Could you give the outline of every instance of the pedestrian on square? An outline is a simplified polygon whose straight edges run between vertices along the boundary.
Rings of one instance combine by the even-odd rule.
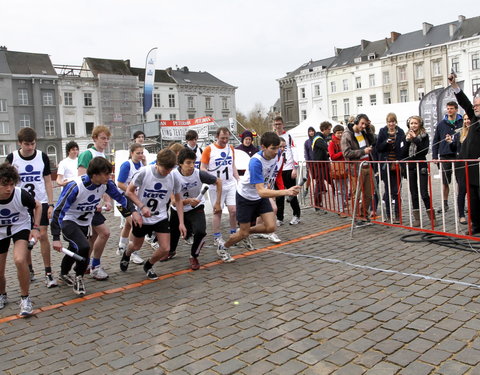
[[[333,181],[335,189],[335,195],[337,199],[337,206],[339,210],[339,217],[345,217],[349,216],[345,212],[347,205],[347,199],[348,183],[345,162],[340,142],[344,132],[344,127],[341,125],[336,125],[333,129],[332,139],[328,146],[328,152],[332,161],[337,162],[331,164],[331,177]]]
[[[58,165],[57,170],[57,178],[56,180],[57,184],[63,188],[66,184],[74,179],[78,174],[77,170],[78,166],[79,147],[76,141],[71,141],[66,144],[66,158],[61,161]]]

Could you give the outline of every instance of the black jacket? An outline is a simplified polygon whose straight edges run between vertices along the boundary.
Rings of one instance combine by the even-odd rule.
[[[449,143],[446,142],[445,138],[447,134],[454,135],[456,129],[463,127],[463,118],[458,114],[454,124],[451,124],[448,120],[447,114],[444,119],[437,123],[433,140],[432,147],[432,159],[439,159],[439,156],[455,156],[455,151],[453,151]]]

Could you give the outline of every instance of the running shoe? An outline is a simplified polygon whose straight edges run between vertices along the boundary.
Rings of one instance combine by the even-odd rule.
[[[69,274],[60,274],[59,277],[65,284],[69,286],[73,286],[75,281],[74,277],[73,277]]]
[[[275,234],[277,233],[272,233],[269,235],[267,235],[267,237],[270,241],[275,243],[279,243],[281,242],[280,238]]]
[[[48,288],[52,288],[57,286],[58,285],[57,280],[53,277],[51,273],[47,273],[45,276],[45,281],[47,289]]]
[[[109,278],[109,276],[103,269],[101,265],[99,265],[91,269],[91,276],[96,280],[105,280]]]
[[[31,270],[30,271],[30,281],[32,282],[36,280],[35,273],[33,269]]]
[[[292,225],[296,225],[300,223],[300,218],[296,216],[293,216],[293,217],[289,224]]]
[[[0,309],[3,309],[8,302],[7,295],[5,294],[0,294]]]
[[[277,218],[276,222],[276,226],[279,227],[283,225],[284,225],[284,224],[283,220],[278,220]]]
[[[144,263],[144,261],[139,255],[137,251],[134,251],[131,255],[131,261],[136,264],[140,264],[140,265]]]
[[[242,245],[248,250],[254,250],[255,248],[251,239],[250,236],[247,236],[246,238],[241,241]]]
[[[75,277],[75,281],[73,287],[73,292],[78,295],[82,296],[85,295],[86,291],[84,284],[84,282],[83,277],[79,275]]]
[[[200,268],[200,264],[199,263],[198,258],[190,257],[190,265],[192,270],[198,270]]]
[[[193,241],[193,236],[189,236],[189,237],[185,239],[186,244],[189,245],[193,245],[194,239]]]
[[[159,261],[161,262],[165,262],[176,257],[176,251],[170,251],[167,257]]]
[[[144,270],[148,279],[153,280],[159,279],[158,278],[158,277],[154,270],[151,268],[147,270],[144,264]]]
[[[24,298],[21,298],[20,305],[20,311],[19,315],[23,317],[27,317],[31,315],[33,312],[33,307],[31,299],[28,296]]]
[[[126,272],[128,270],[130,259],[130,257],[128,257],[124,254],[120,262],[120,267],[121,271]]]
[[[226,248],[222,245],[219,245],[217,249],[217,255],[219,256],[222,261],[227,263],[235,261],[235,259],[228,253]]]

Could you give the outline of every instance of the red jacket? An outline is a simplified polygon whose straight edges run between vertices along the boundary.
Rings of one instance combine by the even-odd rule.
[[[345,159],[341,150],[340,143],[340,139],[339,139],[334,135],[332,135],[332,140],[329,144],[328,146],[328,150],[330,157],[332,161],[344,161]]]

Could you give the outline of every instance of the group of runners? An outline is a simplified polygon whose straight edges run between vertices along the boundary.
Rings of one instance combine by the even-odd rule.
[[[119,268],[126,273],[131,262],[142,265],[147,278],[153,280],[158,278],[154,265],[160,261],[166,261],[175,257],[180,236],[191,243],[190,266],[193,271],[200,268],[199,256],[206,238],[205,193],[207,185],[213,210],[212,228],[217,254],[224,263],[234,261],[228,249],[242,240],[249,246],[249,234],[271,234],[276,230],[275,198],[289,196],[294,197],[300,192],[300,186],[295,185],[285,189],[277,182],[284,164],[286,143],[276,132],[266,132],[260,139],[261,150],[253,155],[243,176],[239,176],[235,166],[235,150],[229,143],[230,129],[222,127],[217,130],[215,142],[201,150],[197,144],[198,136],[195,131],[187,132],[185,145],[160,150],[152,163],[147,164],[143,146],[145,135],[141,132],[134,133],[134,141],[129,150],[129,160],[117,167],[117,185],[112,179],[113,167],[104,154],[109,142],[110,132],[107,126],[96,126],[92,132],[93,146],[78,155],[78,146],[74,141],[66,145],[67,157],[59,165],[57,182],[63,187],[59,197],[54,205],[50,165],[47,155],[36,149],[37,136],[32,128],[22,128],[18,134],[19,149],[8,156],[5,163],[0,166],[0,310],[8,303],[6,288],[5,269],[8,250],[12,239],[14,258],[20,286],[20,316],[30,316],[34,310],[29,294],[30,281],[36,280],[31,258],[31,250],[39,241],[44,267],[46,288],[58,286],[57,280],[52,272],[50,248],[65,253],[61,261],[59,278],[63,284],[72,286],[74,293],[81,296],[86,293],[84,275],[89,272],[94,279],[104,280],[109,277],[101,265],[101,257],[110,236],[110,230],[102,211],[112,211],[114,199],[121,214],[125,218],[117,252],[121,258]],[[221,217],[224,206],[228,207],[230,232],[225,241],[221,233]],[[138,253],[145,240],[151,243],[154,250],[148,259],[143,260]],[[49,224],[52,238],[51,245],[47,231]]]

